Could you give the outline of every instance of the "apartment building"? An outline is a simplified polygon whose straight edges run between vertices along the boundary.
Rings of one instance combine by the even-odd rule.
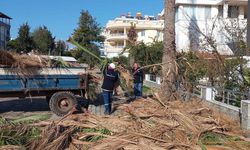
[[[0,13],[0,49],[6,49],[6,45],[8,40],[10,40],[10,20],[13,19],[1,12]]]
[[[212,50],[206,39],[209,37],[212,37],[218,50],[222,54],[233,54],[235,48],[233,42],[234,38],[240,35],[235,35],[232,37],[231,31],[235,30],[239,30],[246,31],[245,29],[247,24],[247,8],[248,0],[176,0],[176,45],[178,51],[199,50]],[[246,39],[246,32],[242,32],[243,35]]]
[[[163,36],[164,20],[154,16],[146,16],[148,15],[142,16],[142,13],[138,13],[134,16],[133,17],[131,13],[126,14],[128,15],[122,15],[118,17],[113,20],[108,21],[105,28],[103,32],[103,34],[106,38],[104,45],[102,50],[104,55],[110,58],[118,56],[123,50],[127,45],[128,41],[127,33],[131,26],[131,23],[135,24],[138,37],[137,38],[137,42],[151,43],[155,40],[161,41],[163,40]],[[125,52],[124,55],[128,57],[128,52]]]
[[[229,34],[230,27],[233,30],[242,30],[241,33],[246,39],[247,11],[248,0],[176,0],[176,20],[175,24],[176,34],[176,45],[177,51],[181,51],[198,50],[209,51],[213,49],[207,39],[211,37],[214,41],[217,49],[221,54],[230,55],[234,53],[235,47],[234,42],[235,34],[233,38],[230,32]],[[106,38],[104,43],[103,54],[108,57],[115,57],[122,51],[127,44],[128,39],[127,34],[132,22],[136,24],[136,28],[138,35],[138,42],[142,41],[146,43],[151,43],[155,39],[160,41],[163,40],[164,19],[163,21],[164,10],[156,17],[152,16],[142,16],[140,12],[134,17],[129,13],[116,18],[113,20],[108,21],[104,30],[103,34]],[[124,54],[128,57],[128,51]]]

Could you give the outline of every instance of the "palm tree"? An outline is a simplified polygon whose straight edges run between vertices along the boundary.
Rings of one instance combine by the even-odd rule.
[[[247,21],[247,41],[248,55],[250,52],[249,53],[250,50],[250,1],[248,1],[248,8]]]
[[[164,38],[164,48],[162,61],[164,64],[162,67],[162,71],[163,79],[161,87],[161,95],[164,100],[173,100],[173,95],[176,91],[176,65],[175,61],[176,59],[176,55],[175,36],[175,0],[165,0],[164,21],[165,19]]]

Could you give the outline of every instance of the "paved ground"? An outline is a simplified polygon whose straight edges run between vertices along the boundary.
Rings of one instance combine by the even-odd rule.
[[[7,118],[17,118],[19,117],[32,115],[39,114],[50,114],[52,115],[52,119],[57,119],[58,117],[51,112],[47,103],[44,97],[35,97],[33,98],[27,98],[23,99],[15,98],[0,98],[0,116]],[[103,115],[104,110],[101,96],[99,96],[98,100],[92,101],[90,101],[89,105],[89,109],[92,114],[101,115]],[[116,97],[114,100],[113,104],[116,105],[122,103],[126,103],[128,98],[120,98]],[[82,107],[86,105],[87,100],[82,100],[78,98],[79,103]]]
[[[41,97],[37,97],[39,98],[28,98],[24,99],[14,98],[0,98],[0,116],[7,118],[15,118],[19,117],[24,116],[35,114],[51,114],[49,107],[45,99]]]

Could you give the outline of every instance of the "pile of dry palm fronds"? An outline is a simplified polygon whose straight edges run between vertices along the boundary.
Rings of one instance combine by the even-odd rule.
[[[17,53],[0,50],[0,67],[13,68],[7,70],[11,72],[12,73],[22,75],[28,75],[36,73],[38,73],[41,69],[50,67],[55,68],[60,68],[77,67],[81,67],[80,64],[76,63],[66,62],[61,58],[60,57],[52,58],[48,57],[50,56],[42,55],[37,54],[39,55],[34,54],[30,55],[24,54],[17,54]]]
[[[15,68],[20,69],[34,68],[38,68],[38,69],[43,67],[47,65],[46,64],[47,60],[44,58],[36,56],[31,56],[24,54],[25,55],[20,55],[18,54],[5,51],[0,50],[0,65],[2,66],[6,66]]]
[[[129,150],[133,149],[142,150],[181,149],[201,149],[200,140],[203,135],[209,132],[233,137],[237,137],[237,141],[230,141],[234,143],[224,142],[223,145],[235,149],[250,149],[250,140],[243,137],[244,132],[240,128],[238,122],[210,108],[205,106],[201,101],[195,100],[188,102],[175,101],[164,104],[161,100],[154,98],[148,98],[137,100],[129,104],[123,104],[117,107],[116,115],[103,117],[93,115],[85,116],[80,114],[78,115],[71,115],[58,122],[53,123],[45,128],[44,132],[41,138],[31,143],[29,148],[34,149],[52,149],[56,150],[69,148],[70,149],[89,149],[93,150],[110,149],[117,149]]]

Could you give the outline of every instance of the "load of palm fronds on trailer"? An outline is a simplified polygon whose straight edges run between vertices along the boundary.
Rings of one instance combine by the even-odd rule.
[[[17,54],[17,53],[0,50],[0,67],[8,68],[7,71],[15,74],[26,75],[33,74],[38,72],[42,69],[47,68],[60,68],[77,67],[81,67],[80,64],[77,63],[65,62],[60,56],[56,57],[52,57],[44,55],[34,54],[29,55],[27,54]]]
[[[0,64],[1,66],[5,66],[15,68],[21,69],[32,68],[41,68],[46,66],[47,62],[47,60],[45,58],[37,56],[32,56],[24,54],[22,55],[16,54],[18,53],[11,52],[0,50]]]

